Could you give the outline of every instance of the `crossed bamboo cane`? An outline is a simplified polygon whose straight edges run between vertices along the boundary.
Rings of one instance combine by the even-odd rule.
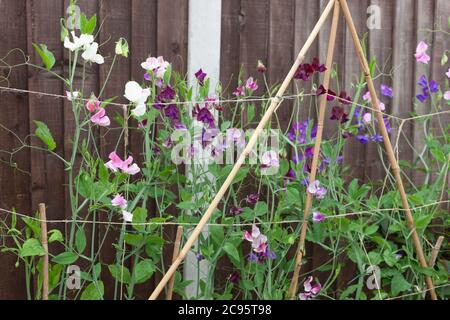
[[[324,76],[324,88],[328,89],[329,84],[340,9],[341,6],[353,40],[361,66],[363,70],[372,99],[372,104],[377,111],[376,115],[379,128],[383,137],[385,147],[401,198],[405,213],[408,226],[411,232],[415,250],[421,266],[426,269],[427,265],[419,237],[415,228],[413,218],[408,203],[401,177],[399,168],[382,115],[374,85],[370,73],[369,66],[363,52],[356,29],[347,4],[346,0],[330,0],[309,36],[290,70],[250,139],[247,145],[237,160],[234,166],[205,213],[186,242],[179,254],[150,296],[148,300],[155,300],[162,291],[186,256],[220,202],[245,160],[252,150],[261,132],[281,103],[284,94],[294,76],[296,71],[304,59],[307,52],[317,36],[334,6],[333,18],[326,63],[327,70]],[[311,206],[312,195],[307,192],[304,214],[304,221],[302,227],[296,255],[294,271],[289,290],[285,298],[291,299],[296,295],[302,262],[307,228],[307,220]],[[319,113],[318,128],[315,145],[310,178],[310,182],[315,180],[322,136],[327,94],[321,97]],[[426,283],[433,300],[437,298],[431,277],[426,276]]]

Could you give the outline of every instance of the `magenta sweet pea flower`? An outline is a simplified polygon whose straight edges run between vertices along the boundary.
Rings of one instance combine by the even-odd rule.
[[[246,196],[245,200],[247,203],[248,204],[256,204],[258,202],[259,198],[259,194],[250,194]]]
[[[204,85],[204,81],[207,75],[202,69],[199,69],[195,74],[195,76],[197,79],[200,85],[202,86]]]
[[[91,122],[100,126],[105,127],[109,126],[110,124],[110,120],[108,116],[106,116],[106,112],[104,108],[100,108],[100,110],[90,118]]]
[[[317,211],[313,212],[313,216],[312,218],[313,222],[317,222],[318,223],[324,221],[326,217],[325,215],[319,212],[315,212]]]
[[[310,276],[303,282],[304,288],[304,292],[300,293],[299,296],[300,300],[311,300],[318,295],[321,289],[321,285],[319,284],[311,285],[312,280],[313,282],[313,278],[314,277]]]
[[[235,97],[241,97],[239,96],[245,97],[246,93],[245,95],[245,87],[242,85],[238,87],[233,91],[233,95],[237,96]]]
[[[140,170],[136,163],[132,164],[133,160],[133,156],[129,156],[124,162],[116,153],[117,152],[111,152],[109,156],[110,161],[106,163],[105,164],[106,167],[114,172],[118,172],[120,170],[125,173],[132,175],[134,175],[141,171]]]
[[[325,196],[327,192],[327,190],[325,187],[321,187],[320,185],[320,181],[316,180],[314,181],[308,185],[307,191],[318,199],[323,199]]]
[[[117,194],[111,201],[111,203],[114,207],[115,206],[122,208],[122,209],[126,209],[127,205],[127,201],[121,194]]]
[[[416,49],[415,57],[417,61],[418,62],[426,64],[430,61],[430,57],[426,52],[428,48],[428,46],[424,41],[420,41]]]
[[[245,88],[252,92],[257,90],[258,89],[258,85],[257,85],[256,81],[254,81],[253,77],[251,77],[247,79],[245,86]]]

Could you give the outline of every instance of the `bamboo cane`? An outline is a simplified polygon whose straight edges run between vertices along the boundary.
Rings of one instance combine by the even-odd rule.
[[[183,230],[183,226],[178,226],[175,240],[173,253],[172,262],[173,263],[175,262],[177,257],[178,257],[179,252],[181,243],[181,239]],[[173,291],[175,276],[173,275],[170,279],[168,285],[168,290],[166,296],[166,300],[172,300]]]
[[[444,238],[444,236],[439,236],[437,240],[435,245],[433,246],[430,257],[428,262],[428,266],[431,268],[434,268],[436,261],[438,255],[442,245]],[[426,292],[423,293],[423,298],[427,297],[426,296]]]
[[[399,166],[395,157],[391,142],[384,122],[376,92],[370,73],[370,69],[359,40],[359,38],[346,0],[339,0],[356,49],[360,64],[365,75],[365,78],[371,95],[373,107],[377,110],[376,114],[377,120],[383,139],[386,151],[396,182],[401,198],[405,213],[407,224],[411,232],[413,242],[421,267],[427,268],[427,261],[426,261],[419,237],[415,228],[413,217],[411,213],[401,177]],[[432,280],[430,276],[426,276],[425,280],[433,300],[437,300],[436,294]]]
[[[288,299],[294,299],[298,285],[298,280],[300,272],[302,260],[304,253],[304,246],[308,225],[308,221],[307,221],[312,202],[312,194],[307,192],[303,218],[303,222],[299,241],[296,256],[293,276],[291,282],[288,293]],[[328,51],[325,64],[327,69],[324,75],[323,85],[328,91],[331,75],[334,51],[340,11],[340,7],[338,2],[336,2],[334,7],[332,23],[329,39],[328,47]],[[317,132],[313,155],[312,165],[310,174],[309,183],[315,181],[323,131],[323,127],[327,102],[327,94],[325,93],[321,98],[320,102]]]
[[[39,203],[39,210],[41,226],[41,243],[44,250],[44,254],[42,258],[42,279],[43,283],[42,294],[42,300],[48,300],[49,290],[49,257],[48,244],[47,235],[46,208],[44,203]]]
[[[296,71],[301,63],[304,59],[306,53],[312,44],[330,12],[336,0],[330,0],[314,28],[310,34],[293,65],[279,89],[276,95],[251,137],[246,147],[237,160],[233,168],[211,203],[207,210],[198,224],[194,229],[191,235],[186,242],[179,255],[148,299],[151,300],[156,299],[185,257],[197,239],[208,220],[217,207],[222,198],[247,157],[253,148],[260,134],[272,115],[274,111],[282,101],[281,96],[283,96],[290,83],[294,76]]]

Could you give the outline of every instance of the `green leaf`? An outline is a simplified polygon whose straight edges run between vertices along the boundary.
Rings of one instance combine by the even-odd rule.
[[[83,228],[79,228],[76,233],[75,238],[75,246],[78,252],[82,254],[86,247],[86,237],[85,232]]]
[[[98,286],[95,285],[97,284],[93,282],[89,284],[83,292],[80,298],[80,300],[100,300],[103,298],[104,292],[104,285],[102,281],[97,281]]]
[[[36,123],[37,128],[35,132],[35,134],[40,140],[46,144],[49,150],[53,151],[56,147],[56,143],[49,129],[46,124],[40,121],[34,120],[35,125]]]
[[[149,279],[153,274],[155,270],[155,268],[154,263],[150,260],[145,260],[141,261],[134,267],[133,272],[133,277],[134,281],[138,284],[143,283]]]
[[[251,104],[247,106],[247,120],[249,124],[254,118],[255,114],[255,108],[254,104]]]
[[[85,34],[89,34],[89,35],[93,34],[94,31],[97,23],[97,18],[95,14],[88,20],[85,14],[83,12],[80,16],[80,29],[81,33]]]
[[[147,210],[144,208],[137,207],[133,212],[133,217],[132,222],[133,228],[137,230],[138,231],[144,231],[146,226],[144,225],[140,225],[141,223],[145,223],[147,218]]]
[[[268,212],[268,208],[266,203],[261,201],[260,201],[258,202],[257,202],[254,209],[255,215],[256,216],[260,216],[266,214]]]
[[[33,42],[33,46],[41,58],[47,70],[51,70],[53,66],[54,66],[56,61],[54,56],[52,52],[48,50],[47,46],[43,44],[34,44]]]
[[[64,238],[62,234],[59,230],[55,229],[54,229],[47,232],[51,235],[50,236],[48,240],[49,243],[55,242],[55,241],[63,243],[64,242]]]
[[[108,268],[111,274],[117,281],[122,282],[127,284],[130,283],[131,277],[129,270],[125,267],[122,268],[119,266],[112,264],[113,265],[108,265]]]
[[[45,253],[44,249],[41,244],[37,239],[31,238],[25,241],[20,251],[20,256],[22,257],[35,256],[43,256]]]
[[[78,255],[72,252],[64,252],[56,256],[52,259],[53,262],[64,265],[69,265],[74,263],[78,259]]]
[[[234,244],[230,242],[226,242],[224,246],[224,250],[230,258],[232,262],[236,265],[239,265],[240,260],[240,256],[235,244]]]
[[[410,289],[411,288],[411,284],[405,279],[401,273],[397,272],[393,277],[391,281],[391,295],[396,296],[400,293]]]

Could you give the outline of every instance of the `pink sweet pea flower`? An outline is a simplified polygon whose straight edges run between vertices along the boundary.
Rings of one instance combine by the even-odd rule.
[[[367,91],[362,97],[362,98],[364,101],[371,102],[371,96],[370,91]]]
[[[313,195],[318,199],[323,199],[325,196],[327,192],[327,189],[323,187],[320,187],[320,182],[317,180],[316,180],[309,184],[309,185],[307,189],[308,192]]]
[[[446,91],[443,96],[445,100],[450,101],[450,91]]]
[[[311,285],[313,278],[314,277],[310,276],[304,281],[304,292],[299,295],[300,300],[311,300],[318,295],[321,289],[321,285],[319,284]]]
[[[257,253],[261,253],[266,252],[267,246],[267,236],[263,235],[255,224],[253,224],[251,233],[247,231],[244,234],[244,239],[252,243],[252,247],[253,251]]]
[[[90,113],[94,112],[98,110],[100,110],[100,106],[101,104],[97,97],[94,95],[93,94],[86,104],[87,111],[88,110]]]
[[[111,203],[113,206],[117,206],[123,209],[125,209],[127,205],[127,201],[121,194],[117,194],[111,201]]]
[[[416,52],[415,57],[418,63],[419,62],[426,64],[430,61],[430,57],[426,52],[428,48],[428,46],[424,41],[420,41],[416,49]]]
[[[135,164],[130,165],[133,161],[133,157],[129,156],[124,162],[116,153],[117,152],[112,152],[109,156],[110,161],[106,163],[105,164],[106,167],[116,173],[119,169],[123,172],[132,175],[136,174],[140,172],[140,168]]]
[[[371,121],[372,117],[371,113],[366,113],[364,114],[362,119],[364,123],[369,123]]]
[[[106,127],[110,125],[110,120],[108,116],[106,116],[106,112],[104,108],[101,108],[97,113],[92,116],[90,120],[95,124],[100,125],[98,126]]]

